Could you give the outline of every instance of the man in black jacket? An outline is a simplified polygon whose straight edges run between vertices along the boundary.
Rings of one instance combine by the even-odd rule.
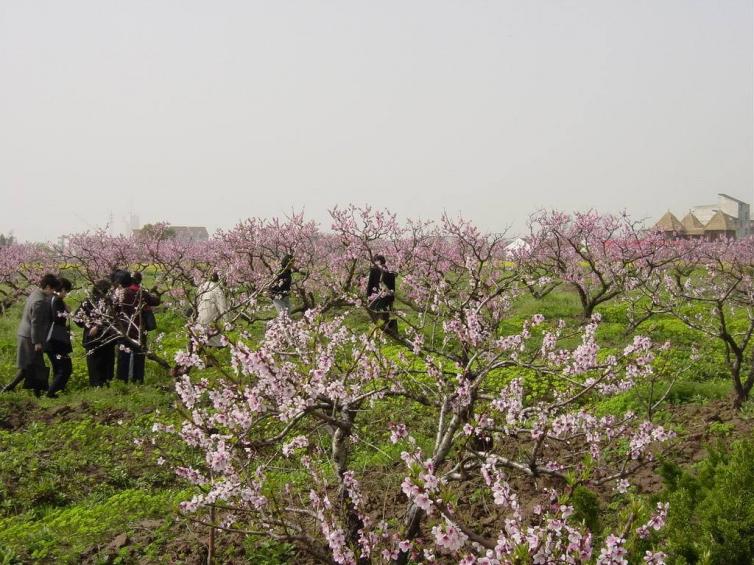
[[[14,380],[5,387],[3,391],[13,391],[19,383],[24,382],[24,388],[33,389],[35,396],[40,396],[42,392],[47,390],[48,384],[45,372],[47,368],[44,362],[43,353],[44,347],[52,321],[51,298],[55,291],[59,289],[60,283],[56,276],[48,273],[43,276],[39,283],[38,288],[33,291],[27,299],[17,333],[17,365],[18,371]]]
[[[278,313],[286,312],[287,314],[290,310],[290,295],[292,284],[293,255],[287,254],[282,257],[281,262],[280,269],[269,289],[270,294],[274,305]]]
[[[53,381],[46,396],[56,398],[58,392],[64,391],[73,370],[70,355],[73,350],[71,340],[69,316],[69,312],[64,300],[66,296],[72,289],[71,281],[63,277],[59,277],[60,287],[52,297],[51,302],[52,317],[50,330],[47,337],[46,346],[46,351],[53,369]]]
[[[385,256],[379,254],[374,256],[372,267],[370,268],[367,289],[367,298],[370,315],[376,320],[382,320],[384,324],[384,328],[389,331],[395,331],[395,324],[390,323],[390,312],[393,306],[395,298],[396,280],[396,273],[387,268]]]

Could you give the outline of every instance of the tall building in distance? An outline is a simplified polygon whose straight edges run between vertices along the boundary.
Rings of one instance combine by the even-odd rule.
[[[681,221],[669,211],[664,214],[653,227],[654,230],[662,232],[669,238],[698,239],[713,240],[724,237],[736,239],[745,237],[752,234],[752,224],[749,204],[723,193],[718,193],[718,203],[701,205],[692,207]]]
[[[129,214],[128,223],[128,228],[126,233],[131,233],[135,230],[140,229],[140,223],[138,215],[132,210]]]

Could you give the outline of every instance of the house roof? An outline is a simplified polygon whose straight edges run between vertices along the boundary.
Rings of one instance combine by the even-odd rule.
[[[735,218],[718,210],[704,227],[704,231],[736,231],[737,223]]]
[[[681,221],[681,223],[686,232],[691,235],[701,235],[704,231],[704,226],[700,220],[690,211]]]
[[[674,215],[668,210],[653,227],[655,230],[665,232],[685,232],[683,224],[679,221],[675,215]]]

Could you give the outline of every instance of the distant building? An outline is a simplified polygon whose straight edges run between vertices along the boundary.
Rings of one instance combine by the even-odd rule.
[[[662,232],[667,238],[696,239],[715,240],[723,237],[736,239],[748,236],[752,233],[752,223],[749,204],[722,193],[720,193],[718,203],[714,204],[695,206],[680,220],[669,211],[664,214],[653,227],[654,230]]]
[[[171,225],[168,229],[173,230],[175,239],[179,241],[191,241],[200,242],[209,240],[209,234],[206,227],[188,226],[175,226]]]
[[[201,242],[209,240],[209,234],[207,228],[202,226],[181,226],[167,225],[162,232],[161,238],[166,239],[172,239],[183,242]],[[148,224],[139,229],[132,230],[133,236],[138,236],[144,233],[153,233],[154,227]]]
[[[672,212],[667,211],[653,227],[653,230],[662,232],[667,237],[672,238],[681,237],[686,235],[684,226]]]

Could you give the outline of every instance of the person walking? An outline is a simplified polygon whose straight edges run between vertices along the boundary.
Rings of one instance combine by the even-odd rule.
[[[46,395],[51,398],[57,398],[57,393],[64,391],[72,373],[72,362],[70,356],[73,350],[71,340],[69,312],[64,300],[67,295],[72,289],[71,281],[63,277],[59,277],[59,287],[51,297],[51,308],[52,320],[46,341],[45,350],[53,368],[53,381]]]
[[[397,333],[397,320],[390,320],[390,312],[393,306],[395,298],[396,280],[396,274],[387,267],[386,259],[383,255],[379,254],[373,257],[372,265],[370,268],[367,286],[367,302],[370,315],[374,321],[382,320],[383,324],[383,329],[387,331]]]
[[[106,385],[113,379],[115,370],[115,348],[117,336],[111,329],[112,317],[112,301],[108,295],[111,285],[109,281],[103,279],[96,281],[90,292],[89,296],[80,306],[74,316],[74,320],[78,326],[83,328],[83,346],[87,353],[87,367],[90,386],[97,387]]]
[[[209,280],[201,284],[197,291],[197,323],[203,327],[208,337],[206,345],[210,347],[222,347],[220,334],[215,327],[215,324],[219,323],[227,312],[227,303],[225,295],[219,281],[219,276],[216,272],[211,275]]]
[[[290,312],[290,295],[292,284],[293,255],[287,254],[282,257],[279,271],[269,289],[270,294],[274,305],[279,314],[283,312],[287,314]]]
[[[122,337],[118,357],[117,378],[125,382],[144,383],[145,363],[147,348],[147,332],[144,327],[143,318],[143,310],[145,306],[157,307],[160,303],[159,296],[143,290],[140,285],[135,284],[130,273],[126,271],[119,271],[115,276],[117,287],[115,291],[115,306],[119,331]]]
[[[18,384],[24,382],[23,388],[32,389],[37,397],[48,389],[48,369],[44,362],[43,351],[52,320],[50,302],[51,297],[60,284],[56,276],[48,273],[42,277],[36,289],[28,296],[17,332],[17,374],[13,381],[4,387],[2,391],[13,391]]]

